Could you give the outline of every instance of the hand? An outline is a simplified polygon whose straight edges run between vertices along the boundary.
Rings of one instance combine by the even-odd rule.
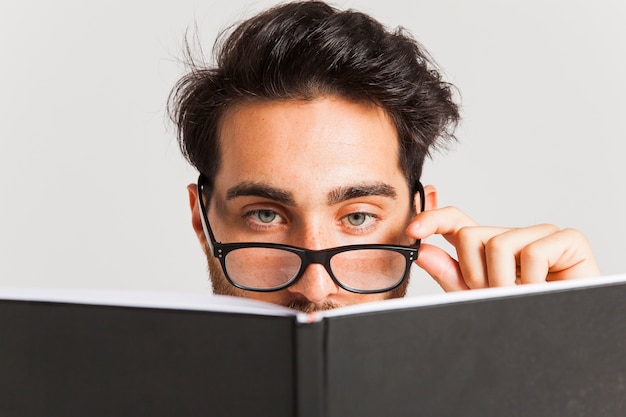
[[[434,234],[440,234],[457,249],[458,262],[441,248],[422,242],[416,263],[433,277],[445,291],[451,291],[489,287],[599,276],[600,272],[587,239],[579,231],[572,229],[560,229],[553,225],[538,225],[522,228],[481,227],[459,209],[452,207],[438,209],[428,210],[417,215],[407,229],[407,235],[416,239],[425,239]]]

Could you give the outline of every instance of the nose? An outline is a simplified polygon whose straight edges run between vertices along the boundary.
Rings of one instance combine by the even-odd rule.
[[[332,295],[337,293],[339,289],[322,264],[310,264],[299,279],[295,283],[288,287],[288,291],[305,298],[312,303],[321,303],[327,300]]]
[[[304,298],[313,303],[321,303],[325,301],[334,294],[338,293],[339,288],[332,279],[323,265],[319,263],[311,263],[306,269],[303,274],[295,283],[287,288],[290,292]],[[317,250],[333,246],[333,241],[328,237],[331,235],[327,229],[327,224],[322,220],[315,218],[308,221],[294,244],[308,249]]]

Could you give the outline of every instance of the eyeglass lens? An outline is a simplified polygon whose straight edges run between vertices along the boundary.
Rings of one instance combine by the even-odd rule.
[[[252,289],[270,289],[280,287],[294,279],[298,274],[301,268],[302,261],[299,255],[290,251],[274,248],[249,247],[236,249],[228,253],[225,258],[225,268],[230,279],[240,286]],[[404,255],[393,250],[377,249],[360,249],[336,253],[330,260],[330,268],[336,279],[344,285],[353,289],[366,291],[384,289],[393,287],[403,279],[407,267]]]

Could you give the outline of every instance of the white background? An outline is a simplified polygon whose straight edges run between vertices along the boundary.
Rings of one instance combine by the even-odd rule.
[[[206,292],[208,288],[204,258],[191,228],[185,186],[197,176],[179,155],[173,129],[164,113],[169,90],[184,71],[178,61],[185,31],[197,24],[207,53],[218,30],[269,5],[270,1],[109,1],[105,2],[0,0],[0,286],[111,288]],[[524,2],[479,0],[467,1],[345,0],[333,4],[367,11],[390,27],[406,26],[430,51],[462,94],[464,122],[458,132],[461,141],[447,152],[436,154],[425,170],[424,182],[438,186],[441,205],[457,205],[482,224],[516,226],[546,222],[580,229],[589,237],[604,274],[626,272],[625,173],[623,142],[626,135],[626,7],[623,0],[529,0]],[[413,281],[429,283],[422,274]],[[419,292],[415,282],[410,293]]]

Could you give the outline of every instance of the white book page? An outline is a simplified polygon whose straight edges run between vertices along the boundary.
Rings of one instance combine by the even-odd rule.
[[[321,319],[325,317],[334,317],[360,314],[369,312],[446,304],[493,298],[512,297],[528,294],[561,291],[571,289],[614,284],[626,282],[626,274],[608,276],[542,283],[480,289],[412,297],[374,302],[344,307],[324,312],[313,313],[314,317],[299,316],[299,321],[309,322]]]
[[[611,284],[626,282],[626,274],[554,282],[472,290],[449,293],[433,294],[358,304],[321,312],[303,313],[284,307],[264,302],[237,297],[208,294],[165,292],[101,290],[21,288],[0,288],[0,300],[10,300],[115,306],[184,310],[207,311],[275,316],[296,316],[299,322],[306,323],[319,321],[326,317],[346,316],[372,312],[456,303],[483,299],[514,296]]]
[[[291,309],[273,304],[244,298],[218,295],[190,293],[138,291],[95,290],[73,289],[9,288],[0,288],[0,300],[10,300],[97,305],[149,308],[222,312],[279,316],[294,316],[298,313]]]

